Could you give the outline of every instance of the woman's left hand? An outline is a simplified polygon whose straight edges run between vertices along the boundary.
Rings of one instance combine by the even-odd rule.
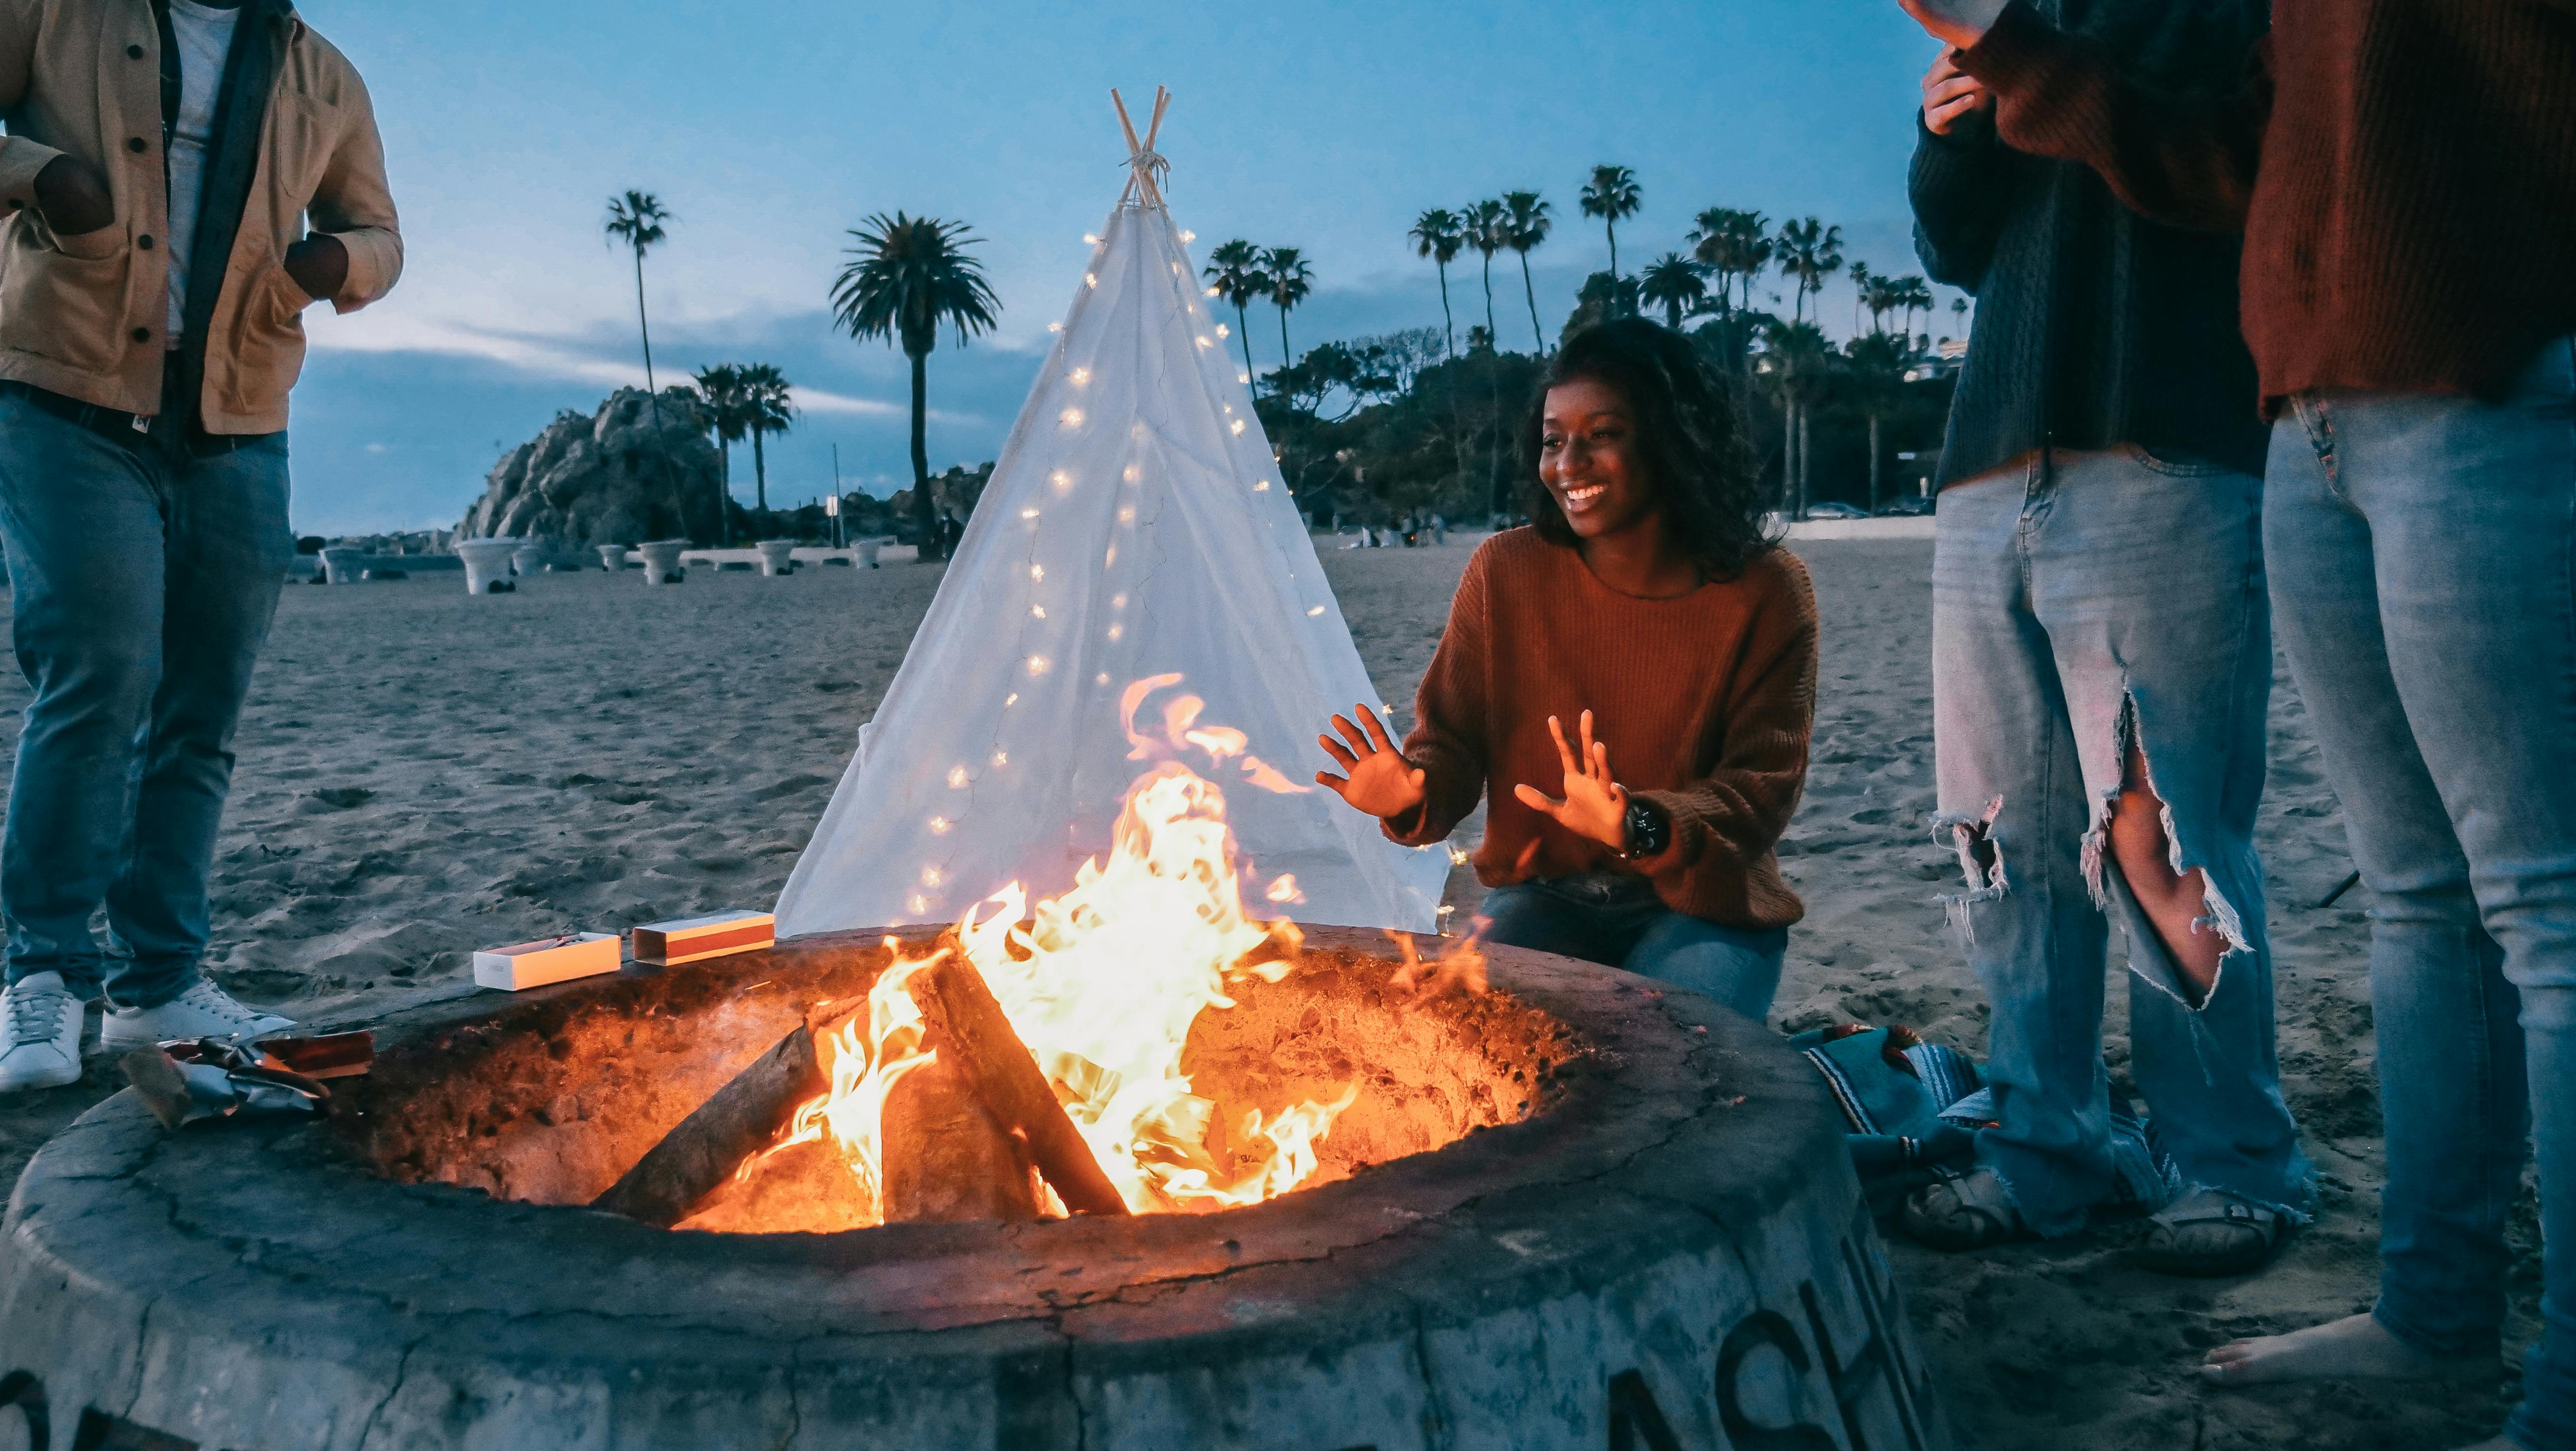
[[[1576,834],[1618,850],[1626,846],[1627,793],[1612,777],[1606,745],[1593,739],[1593,714],[1587,710],[1579,717],[1579,752],[1569,743],[1558,718],[1550,716],[1548,724],[1561,757],[1564,799],[1552,798],[1527,783],[1515,787],[1515,798]]]

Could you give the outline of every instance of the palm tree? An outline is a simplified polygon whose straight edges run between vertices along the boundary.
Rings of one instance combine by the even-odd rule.
[[[1548,351],[1536,308],[1528,258],[1530,251],[1545,241],[1552,228],[1551,206],[1535,191],[1510,191],[1500,198],[1504,207],[1503,242],[1519,255],[1524,276],[1525,292],[1532,320],[1536,351],[1543,355]]]
[[[1777,262],[1782,273],[1794,280],[1798,289],[1793,322],[1803,322],[1803,305],[1808,295],[1820,289],[1826,277],[1842,266],[1840,226],[1826,226],[1814,217],[1783,223],[1779,236]]]
[[[674,220],[653,194],[630,189],[620,197],[611,197],[603,232],[610,238],[628,245],[633,254],[638,298],[639,321],[649,393],[658,399],[651,354],[641,265],[647,250],[668,237],[664,223]],[[658,418],[658,401],[654,408]]]
[[[1906,332],[1909,337],[1913,334],[1912,316],[1918,310],[1930,314],[1938,303],[1925,279],[1918,275],[1909,275],[1891,280],[1891,309],[1901,309],[1904,315]]]
[[[899,210],[891,219],[878,213],[848,233],[856,242],[832,292],[836,321],[855,339],[879,338],[898,342],[911,363],[911,458],[914,474],[914,513],[927,541],[937,522],[930,495],[926,445],[926,362],[943,324],[954,325],[961,348],[973,333],[992,330],[1001,304],[965,247],[975,242],[965,223],[910,217]]]
[[[1707,291],[1698,265],[1676,253],[1668,253],[1648,266],[1641,275],[1640,296],[1647,304],[1661,306],[1666,310],[1668,327],[1679,331],[1685,314],[1706,300]]]
[[[1615,234],[1615,222],[1635,214],[1642,205],[1642,191],[1629,167],[1603,164],[1593,167],[1590,179],[1582,190],[1580,203],[1583,216],[1603,218],[1609,245],[1611,272],[1615,283],[1618,275]]]
[[[764,434],[787,432],[793,425],[795,414],[790,385],[776,365],[754,364],[741,367],[742,422],[749,432],[755,455],[757,509],[766,514]]]
[[[1869,443],[1868,504],[1874,514],[1880,501],[1883,463],[1882,418],[1900,397],[1904,375],[1913,362],[1913,349],[1905,339],[1892,337],[1882,330],[1852,340],[1846,348],[1847,368],[1868,421]]]
[[[1693,258],[1717,272],[1721,279],[1721,296],[1732,312],[1738,306],[1732,297],[1725,296],[1724,283],[1739,282],[1744,292],[1743,306],[1750,307],[1750,285],[1770,263],[1775,247],[1767,232],[1768,218],[1760,212],[1727,208],[1712,208],[1699,213],[1688,239],[1694,243]]]
[[[1267,294],[1271,280],[1259,269],[1260,249],[1247,240],[1238,238],[1221,244],[1210,253],[1210,265],[1203,269],[1203,276],[1211,283],[1209,292],[1235,307],[1238,313],[1238,329],[1246,363],[1245,380],[1248,385],[1255,370],[1249,344],[1247,307],[1250,301]]]
[[[1961,335],[1965,335],[1971,305],[1967,296],[1963,294],[1953,299],[1951,310],[1957,321],[1954,325],[1961,329]]]
[[[1858,336],[1861,331],[1860,320],[1863,310],[1869,307],[1874,284],[1883,287],[1885,280],[1877,278],[1865,262],[1855,261],[1850,265],[1847,274],[1855,292],[1853,336]]]
[[[1808,408],[1822,393],[1834,359],[1830,344],[1815,324],[1800,322],[1782,324],[1775,321],[1769,326],[1761,369],[1784,409],[1783,504],[1795,517],[1804,518],[1808,477]]]
[[[1487,312],[1486,331],[1488,345],[1498,348],[1490,274],[1491,261],[1496,254],[1510,245],[1508,211],[1503,202],[1489,198],[1471,204],[1465,211],[1465,242],[1481,254],[1483,265],[1483,281]]]
[[[720,448],[720,487],[723,495],[718,510],[719,542],[723,542],[729,529],[730,475],[730,444],[746,437],[741,368],[728,363],[701,368],[694,377],[704,412]]]
[[[1421,213],[1408,234],[1418,256],[1433,260],[1438,270],[1444,313],[1444,333],[1450,352],[1457,351],[1454,324],[1446,282],[1446,266],[1460,255],[1465,246],[1464,221],[1459,215],[1445,208],[1432,208]]]
[[[1288,312],[1303,302],[1312,292],[1311,266],[1302,259],[1301,249],[1290,247],[1269,248],[1261,254],[1262,271],[1267,274],[1270,299],[1279,310],[1282,333],[1283,367],[1293,364],[1287,329]]]

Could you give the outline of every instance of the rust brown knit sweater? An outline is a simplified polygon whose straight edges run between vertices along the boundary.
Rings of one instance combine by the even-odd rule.
[[[1960,64],[1996,92],[2000,134],[2021,151],[2089,163],[2141,214],[2179,225],[2243,231],[2241,318],[2268,414],[2285,397],[2317,388],[2491,394],[2512,382],[2539,346],[2576,326],[2576,0],[2274,0],[2271,26],[2239,91],[2195,98],[2153,97],[2123,79],[2116,59],[2053,28],[2026,3],[2013,3]]]
[[[1781,876],[1773,849],[1804,789],[1815,694],[1818,624],[1812,586],[1803,564],[1784,548],[1771,549],[1734,581],[1706,584],[1686,595],[1657,601],[1618,594],[1595,578],[1577,553],[1521,528],[1495,535],[1471,559],[1416,701],[1417,721],[1402,750],[1427,775],[1425,806],[1385,825],[1390,838],[1412,846],[1439,842],[1488,795],[1490,813],[1475,869],[1487,886],[1594,871],[1640,871],[1672,909],[1739,928],[1766,929],[1798,921],[1804,906]],[[1673,823],[1672,842],[1659,857],[1628,864],[1609,848],[1569,832],[1514,798],[1513,787],[1526,783],[1561,797],[1563,773],[1546,721],[1559,716],[1570,738],[1587,708],[1620,783],[1664,811]],[[1521,852],[1535,838],[1540,850],[1526,874],[1514,872]]]

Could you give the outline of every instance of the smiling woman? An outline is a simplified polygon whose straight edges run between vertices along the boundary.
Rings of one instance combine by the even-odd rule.
[[[1772,853],[1803,789],[1814,698],[1817,616],[1804,565],[1764,533],[1732,406],[1684,337],[1634,318],[1606,324],[1572,338],[1553,362],[1526,430],[1526,506],[1536,524],[1491,538],[1470,563],[1417,699],[1415,727],[1400,748],[1368,707],[1335,718],[1321,742],[1346,773],[1317,777],[1406,845],[1438,843],[1485,798],[1490,812],[1476,871],[1490,888],[1488,939],[1624,967],[1705,993],[1756,1019],[1768,1012],[1790,925],[1804,913]]]

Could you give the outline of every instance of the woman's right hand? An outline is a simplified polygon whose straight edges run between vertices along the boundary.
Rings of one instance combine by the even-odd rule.
[[[1922,113],[1926,129],[1937,135],[1947,135],[1967,116],[1991,110],[1993,94],[1957,65],[1958,49],[1953,46],[1944,48],[1924,78],[1922,85]]]
[[[1319,736],[1319,742],[1347,775],[1317,773],[1316,782],[1336,793],[1355,809],[1385,819],[1404,816],[1425,801],[1425,773],[1402,756],[1378,718],[1366,704],[1354,706],[1360,725],[1337,713],[1331,722],[1341,739],[1330,733]]]

